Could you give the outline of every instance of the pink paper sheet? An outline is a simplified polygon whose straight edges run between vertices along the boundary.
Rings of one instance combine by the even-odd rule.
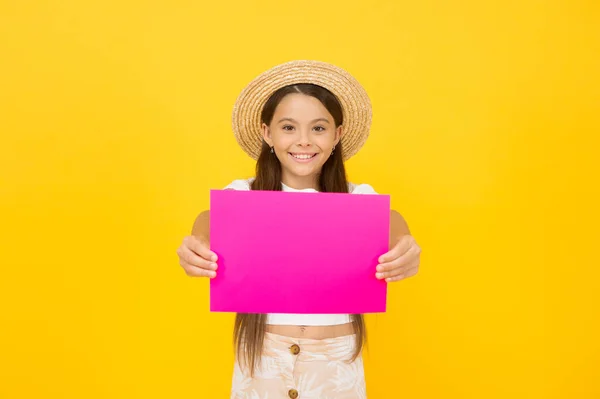
[[[211,250],[219,255],[217,277],[210,281],[210,310],[216,312],[325,314],[386,312],[387,282],[375,278],[378,257],[389,250],[390,200],[389,195],[255,191],[212,190],[211,194],[210,221]]]

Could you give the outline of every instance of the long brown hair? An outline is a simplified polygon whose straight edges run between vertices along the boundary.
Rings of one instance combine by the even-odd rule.
[[[249,367],[251,377],[260,363],[266,329],[266,314],[258,314],[238,313],[235,320],[234,331],[234,343],[236,354],[240,364]],[[294,84],[278,89],[266,102],[261,114],[261,119],[264,124],[270,125],[277,106],[286,95],[293,93],[299,93],[317,98],[326,108],[333,117],[336,128],[343,124],[343,114],[341,105],[335,95],[323,87],[312,84]],[[271,153],[270,148],[267,143],[263,141],[261,152],[257,161],[255,179],[251,185],[251,190],[259,190],[282,191],[281,179],[282,175],[281,165],[275,154]],[[339,142],[333,153],[324,164],[319,175],[319,192],[331,192],[348,193],[348,183],[343,159],[341,142]],[[351,360],[355,360],[359,355],[366,341],[366,329],[363,314],[353,314],[351,318],[356,336],[355,351]]]

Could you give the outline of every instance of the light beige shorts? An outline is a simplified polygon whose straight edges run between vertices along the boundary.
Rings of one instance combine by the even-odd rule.
[[[366,390],[362,355],[353,362],[349,363],[355,347],[355,335],[349,335],[321,340],[313,339],[293,338],[266,332],[261,366],[255,372],[254,378],[250,378],[246,369],[242,369],[237,361],[235,362],[232,386],[231,399],[357,399],[366,399]]]

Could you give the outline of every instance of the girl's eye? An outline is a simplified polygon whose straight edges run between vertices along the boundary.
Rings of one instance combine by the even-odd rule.
[[[289,125],[286,125],[281,128],[284,130],[289,131],[293,130],[293,126]]]
[[[318,132],[322,132],[326,130],[325,127],[321,126],[316,126],[314,129]]]

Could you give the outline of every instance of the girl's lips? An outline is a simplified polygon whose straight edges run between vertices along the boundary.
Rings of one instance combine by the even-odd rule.
[[[300,153],[288,153],[289,156],[295,161],[299,163],[308,163],[315,159],[317,154],[315,153],[310,154]]]

